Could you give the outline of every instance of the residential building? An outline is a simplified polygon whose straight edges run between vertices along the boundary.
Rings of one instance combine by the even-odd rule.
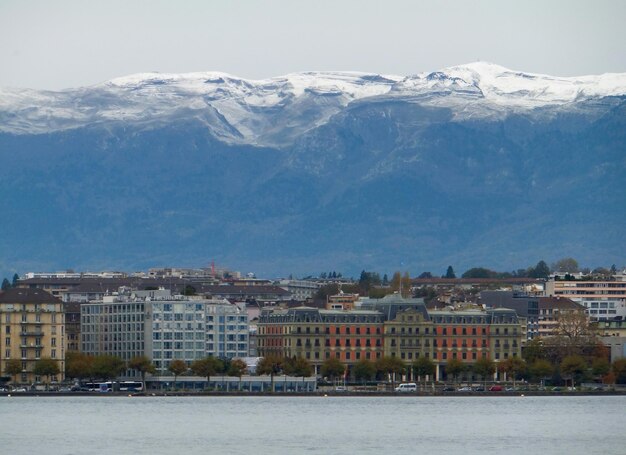
[[[260,306],[271,305],[280,302],[286,302],[292,300],[292,294],[277,286],[257,285],[252,286],[240,285],[221,285],[219,286],[206,286],[201,289],[202,293],[209,295],[215,298],[225,299],[234,302],[257,302]]]
[[[526,337],[526,321],[510,309],[463,309],[427,310],[422,299],[405,299],[394,293],[382,299],[371,299],[361,303],[360,308],[355,310],[325,310],[303,306],[289,309],[263,309],[258,325],[258,353],[262,356],[273,354],[285,357],[304,357],[314,365],[318,373],[323,362],[330,358],[338,358],[349,370],[358,360],[366,359],[374,361],[384,356],[397,356],[408,364],[422,356],[432,359],[437,366],[436,375],[437,380],[445,374],[445,366],[450,359],[457,359],[466,363],[472,363],[481,358],[490,358],[497,361],[520,356],[522,344]]]
[[[42,380],[33,372],[36,362],[43,358],[49,358],[57,361],[60,373],[51,379],[60,380],[64,378],[66,345],[65,332],[65,315],[62,302],[49,293],[39,289],[12,288],[0,293],[0,371],[4,373],[8,359],[17,359],[21,362],[22,370],[20,374],[16,379],[22,383],[36,383]]]
[[[303,302],[314,297],[316,293],[321,286],[318,282],[306,280],[294,280],[290,279],[288,280],[280,280],[278,283],[279,287],[290,293],[294,300]]]
[[[611,321],[599,321],[596,325],[596,329],[602,343],[608,348],[611,362],[622,358],[626,358],[626,320],[615,320]]]
[[[526,335],[526,339],[530,340],[539,335],[539,297],[533,295],[529,295],[524,292],[510,291],[482,291],[480,294],[480,303],[487,308],[507,308],[515,310],[516,314],[520,317],[525,319],[527,328]]]
[[[142,354],[152,359],[160,375],[166,374],[171,361],[175,359],[183,360],[189,365],[195,360],[210,356],[230,358],[243,358],[249,355],[249,331],[247,314],[223,299],[207,299],[173,295],[168,290],[126,291],[120,295],[107,296],[102,302],[81,304],[81,342],[83,352],[89,354],[112,354],[126,360]]]
[[[552,275],[545,285],[545,296],[551,296],[568,298],[583,305],[589,315],[593,320],[604,321],[619,317],[626,318],[626,273],[614,274],[610,279],[597,279],[579,274],[566,276]]]
[[[541,297],[539,300],[539,326],[538,335],[542,337],[548,337],[554,335],[559,323],[559,314],[566,312],[584,311],[584,307],[581,305],[568,298],[554,297]]]
[[[303,357],[310,361],[319,375],[321,365],[326,359],[335,358],[350,366],[362,359],[375,360],[381,357],[383,350],[382,324],[383,318],[381,312],[364,310],[343,311],[337,310],[326,310],[302,306],[288,309],[263,309],[259,320],[257,335],[257,352],[262,356],[273,354],[283,357]]]
[[[355,309],[355,305],[359,298],[359,294],[341,293],[336,295],[328,296],[326,307],[326,309],[335,310],[351,310]]]
[[[65,330],[67,342],[67,349],[66,353],[76,352],[80,352],[80,303],[76,302],[70,302],[68,303],[64,303],[65,315]]]

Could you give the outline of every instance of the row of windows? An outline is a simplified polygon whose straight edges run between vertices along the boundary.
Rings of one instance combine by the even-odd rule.
[[[33,328],[35,329],[24,327],[19,327],[19,334],[22,336],[44,336],[47,334],[40,328]],[[55,335],[57,334],[57,326],[55,325],[50,327],[50,334]],[[5,334],[10,336],[11,332],[11,326],[5,326]],[[64,333],[65,326],[61,326],[61,335],[65,334]]]

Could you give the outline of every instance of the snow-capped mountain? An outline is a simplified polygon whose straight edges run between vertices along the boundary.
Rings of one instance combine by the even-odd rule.
[[[524,73],[480,62],[409,76],[337,72],[308,72],[255,81],[215,72],[183,74],[138,74],[87,87],[56,92],[0,88],[0,272],[70,268],[114,268],[130,270],[158,265],[202,265],[211,259],[240,268],[267,273],[304,274],[337,269],[349,274],[366,270],[443,273],[447,267],[525,267],[571,255],[588,266],[626,265],[626,184],[626,74],[573,77],[557,77]]]
[[[626,94],[626,74],[606,74],[598,76],[556,77],[516,72],[494,64],[478,62],[407,77],[359,73],[323,72],[296,73],[264,80],[248,80],[217,72],[178,74],[143,73],[115,79],[96,86],[55,92],[20,89],[5,89],[0,92],[0,131],[15,133],[45,133],[98,124],[121,122],[147,126],[160,125],[173,119],[194,118],[203,121],[215,136],[226,142],[267,146],[284,146],[306,131],[326,123],[328,119],[355,101],[375,102],[391,98],[454,108],[456,120],[496,115],[507,115],[513,111],[549,106],[560,106],[589,99]]]

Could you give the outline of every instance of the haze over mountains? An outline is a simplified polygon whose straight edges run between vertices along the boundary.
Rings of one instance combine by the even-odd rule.
[[[626,181],[626,73],[566,78],[523,73],[480,62],[409,77],[356,73],[299,73],[255,82],[220,73],[164,74],[148,73],[119,78],[99,85],[56,92],[0,88],[0,271],[109,268],[128,270],[164,265],[197,266],[212,261],[266,275],[309,274],[333,269],[357,276],[360,269],[443,273],[450,263],[459,271],[474,265],[506,270],[572,255],[588,266],[625,263]]]

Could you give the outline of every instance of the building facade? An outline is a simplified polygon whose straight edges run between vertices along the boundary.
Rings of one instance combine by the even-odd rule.
[[[473,363],[482,358],[488,358],[497,362],[521,355],[522,344],[526,338],[526,322],[511,309],[469,310],[448,310],[428,311],[421,299],[405,299],[393,294],[377,301],[369,301],[356,310],[324,310],[307,307],[284,309],[265,309],[262,313],[258,325],[258,353],[262,356],[272,354],[284,357],[304,357],[314,365],[318,373],[323,362],[330,358],[337,358],[349,369],[360,360],[365,359],[375,361],[383,356],[399,358],[408,365],[420,357],[430,358],[437,366],[436,375],[438,380],[445,372],[445,365],[453,358],[465,363]]]
[[[626,275],[622,273],[614,275],[609,279],[593,279],[572,275],[570,279],[565,279],[558,276],[553,276],[545,283],[545,296],[568,298],[584,306],[587,313],[593,320],[606,321],[617,317],[626,318]]]
[[[539,335],[539,297],[533,295],[529,295],[523,292],[509,291],[482,291],[480,294],[480,302],[487,308],[507,308],[515,310],[516,314],[525,319],[527,328],[526,337],[529,341]]]
[[[228,358],[242,358],[248,356],[248,339],[249,335],[247,314],[224,300],[190,298],[183,296],[173,296],[166,290],[151,291],[136,291],[116,296],[109,296],[102,302],[83,304],[81,308],[81,343],[83,352],[91,355],[108,354],[115,355],[127,361],[136,356],[144,355],[152,359],[159,375],[166,375],[172,360],[182,360],[189,365],[194,361],[209,356]],[[128,371],[127,375],[132,376],[133,372]]]
[[[4,374],[8,361],[13,359],[21,361],[21,372],[12,379],[24,384],[31,384],[41,382],[42,378],[36,375],[33,370],[40,359],[51,359],[56,361],[60,373],[50,378],[52,380],[62,380],[64,376],[66,344],[65,331],[65,315],[62,302],[49,293],[39,289],[30,289],[12,288],[0,293],[0,332],[2,336],[0,340],[0,371]]]

